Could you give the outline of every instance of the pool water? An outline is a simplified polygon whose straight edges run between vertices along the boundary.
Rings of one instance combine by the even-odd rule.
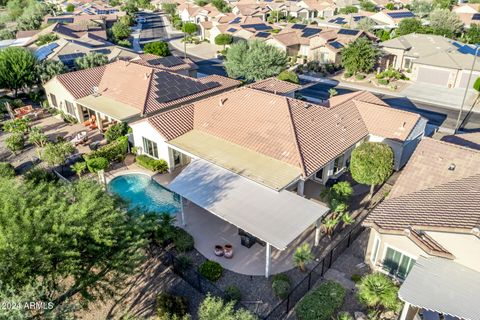
[[[108,189],[109,191],[118,195],[124,200],[128,202],[131,208],[139,207],[148,211],[160,213],[168,213],[174,216],[180,209],[180,200],[178,195],[168,190],[146,175],[142,174],[127,174],[115,178],[108,183]]]

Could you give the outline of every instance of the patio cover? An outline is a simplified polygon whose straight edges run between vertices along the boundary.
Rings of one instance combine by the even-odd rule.
[[[292,192],[285,190],[278,192],[204,160],[198,159],[193,161],[166,187],[215,215],[279,249],[283,250],[307,229],[328,212],[328,208],[312,201],[301,197]]]
[[[399,296],[402,300],[420,308],[460,318],[471,320],[476,320],[480,319],[480,272],[474,270],[447,259],[434,257],[428,258],[420,257],[417,261],[399,290]]]
[[[105,96],[101,95],[95,96],[91,95],[78,99],[76,102],[92,110],[99,112],[112,118],[118,121],[125,121],[135,117],[140,114],[140,110],[126,104],[117,101]]]

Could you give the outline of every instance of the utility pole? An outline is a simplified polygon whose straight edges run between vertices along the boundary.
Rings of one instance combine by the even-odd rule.
[[[467,83],[462,101],[461,107],[458,116],[455,128],[455,133],[457,133],[460,128],[461,122],[461,118],[464,106],[470,85],[471,79],[475,65],[477,57],[478,51],[480,48],[480,46],[476,45],[476,50],[475,48],[474,56]]]

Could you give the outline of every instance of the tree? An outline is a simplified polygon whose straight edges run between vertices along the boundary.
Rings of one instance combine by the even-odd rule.
[[[359,72],[363,72],[368,73],[372,70],[376,62],[379,55],[378,49],[374,47],[371,41],[364,37],[362,37],[350,43],[345,47],[341,50],[341,59],[343,67],[349,72],[355,75],[355,74]]]
[[[299,268],[302,272],[305,272],[306,270],[305,264],[309,263],[309,262],[313,261],[314,257],[311,251],[311,250],[310,246],[306,243],[305,243],[296,248],[296,249],[294,253],[293,260],[295,266]]]
[[[9,89],[14,91],[15,98],[18,94],[18,90],[24,87],[29,87],[35,83],[36,77],[34,72],[37,62],[36,58],[31,51],[25,48],[15,47],[8,47],[8,48],[0,50],[0,87]]]
[[[421,18],[428,16],[428,14],[432,11],[433,7],[433,6],[432,2],[423,0],[413,0],[411,4],[410,5],[410,10],[417,16]]]
[[[43,130],[39,127],[32,127],[30,131],[28,137],[28,139],[29,143],[33,144],[38,148],[42,148],[46,145],[48,141],[48,137],[44,134]]]
[[[19,133],[24,134],[30,131],[30,121],[29,119],[25,117],[26,118],[21,118],[9,120],[4,123],[3,126],[3,130],[7,132],[14,133]]]
[[[71,13],[75,11],[75,6],[73,4],[69,3],[66,7],[66,11]]]
[[[56,166],[60,165],[63,166],[70,155],[75,151],[75,147],[68,141],[53,143],[47,143],[45,147],[41,156],[42,160],[46,161],[50,166]]]
[[[452,38],[462,30],[463,24],[455,13],[451,12],[447,9],[434,9],[429,16],[430,26],[432,33],[443,36],[447,37]]]
[[[390,40],[390,32],[387,30],[380,29],[382,30],[377,30],[376,35],[382,42],[385,41]]]
[[[87,167],[87,163],[85,162],[77,162],[70,166],[70,167],[77,175],[80,180],[82,174],[86,171]]]
[[[118,21],[113,24],[113,25],[111,29],[116,41],[121,40],[123,40],[129,37],[131,33],[131,29],[129,25],[122,22],[123,21]]]
[[[297,84],[299,84],[299,79],[297,74],[293,71],[284,70],[276,77],[280,80],[281,80]]]
[[[281,71],[285,69],[288,59],[286,53],[281,51],[275,47],[264,42],[255,40],[251,41],[241,41],[234,44],[229,48],[226,57],[225,67],[229,76],[235,78],[242,78],[248,81],[258,81],[273,76],[278,75]]]
[[[432,3],[434,8],[445,9],[450,10],[457,1],[455,0],[433,0]]]
[[[148,53],[163,57],[171,55],[171,53],[168,46],[168,43],[162,41],[159,41],[155,42],[151,42],[146,44],[143,49],[145,53]]]
[[[339,14],[347,14],[356,13],[358,12],[358,8],[354,6],[349,5],[339,9]]]
[[[122,8],[122,10],[126,12],[129,16],[130,15],[134,16],[139,10],[137,5],[136,0],[128,0]]]
[[[119,22],[124,24],[128,26],[133,26],[135,24],[135,20],[133,16],[129,15],[124,15],[119,18]]]
[[[164,2],[161,6],[163,11],[167,14],[167,15],[172,16],[176,13],[177,9],[177,4],[175,3],[169,3]]]
[[[472,44],[476,44],[480,42],[480,25],[478,24],[471,24],[469,28],[467,29],[463,35],[462,40],[467,43]]]
[[[360,8],[365,11],[374,12],[376,11],[376,5],[372,2],[368,0],[361,0],[360,3]]]
[[[64,64],[60,61],[50,60],[44,60],[44,61],[36,65],[36,69],[37,79],[38,83],[43,84],[44,84],[51,79],[57,75],[67,72],[68,70]]]
[[[22,15],[17,19],[17,28],[20,30],[34,30],[39,29],[43,22],[43,17],[48,13],[47,6],[43,3],[38,3],[30,1],[29,0],[28,4],[23,11]]]
[[[231,301],[226,303],[220,298],[207,294],[206,298],[203,301],[199,306],[198,315],[199,320],[255,320],[258,318],[248,311],[244,309],[235,310],[235,301]]]
[[[363,277],[358,285],[358,297],[361,302],[377,311],[388,310],[398,311],[401,305],[401,304],[398,298],[398,288],[388,276],[380,273],[373,273]]]
[[[222,0],[212,0],[211,3],[216,9],[223,13],[226,13],[231,12],[231,8],[230,7],[227,3],[226,1]]]
[[[25,144],[25,140],[23,134],[19,133],[13,133],[5,139],[5,144],[8,150],[9,149],[15,156],[17,151],[19,151],[23,149]]]
[[[422,32],[423,28],[422,22],[419,19],[415,18],[406,18],[402,20],[401,20],[398,26],[398,28],[393,32],[395,32],[395,36],[401,36],[413,33],[417,33]]]
[[[395,4],[393,3],[387,3],[385,6],[386,9],[391,10],[395,10]]]
[[[110,126],[105,133],[105,137],[108,143],[112,142],[125,135],[128,133],[128,125],[123,122],[119,122],[115,124]]]
[[[369,32],[373,30],[373,28],[376,24],[373,20],[367,17],[366,17],[357,22],[357,29]]]
[[[138,212],[134,213],[125,210],[126,206],[118,198],[110,196],[99,184],[85,179],[69,184],[50,182],[41,182],[33,186],[31,182],[24,182],[13,179],[2,179],[0,186],[0,221],[0,235],[0,281],[3,285],[12,287],[18,295],[33,282],[37,282],[45,292],[45,300],[53,303],[53,307],[57,309],[70,301],[76,301],[85,308],[87,302],[111,296],[115,289],[122,286],[126,277],[132,273],[144,256],[143,251],[147,243],[144,231],[152,227],[153,220]]]
[[[92,51],[83,56],[76,59],[75,61],[75,65],[78,70],[90,68],[104,65],[108,63],[108,58],[106,55],[96,52]]]
[[[38,40],[34,43],[38,46],[41,46],[57,40],[58,38],[58,36],[54,33],[47,33],[49,34],[45,34],[38,36]]]
[[[328,91],[330,99],[331,98],[335,96],[338,95],[338,91],[336,89],[332,88],[331,87]]]
[[[233,36],[229,34],[227,34],[221,33],[216,36],[214,40],[216,45],[221,45],[223,46],[223,50],[225,50],[225,46],[231,44],[233,41]]]
[[[195,23],[187,22],[185,23],[184,23],[182,27],[182,31],[190,36],[195,33],[197,32],[197,25]]]
[[[363,143],[352,151],[350,166],[350,171],[354,180],[362,184],[366,184],[371,186],[370,194],[370,198],[372,197],[375,185],[385,182],[391,174],[393,169],[393,151],[387,144],[381,143],[368,142]]]

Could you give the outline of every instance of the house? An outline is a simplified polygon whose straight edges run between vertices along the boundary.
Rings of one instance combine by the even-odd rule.
[[[253,2],[254,3],[246,1],[244,2],[241,1],[232,6],[232,13],[238,16],[245,17],[258,18],[262,20],[262,21],[266,21],[267,15],[270,10],[266,3],[260,2],[261,3]]]
[[[319,27],[311,25],[297,24],[290,24],[277,34],[272,34],[270,39],[267,40],[268,43],[284,51],[290,56],[301,56],[305,57],[307,61],[320,61],[320,63],[325,63],[339,64],[341,60],[340,52],[343,47],[350,42],[362,37],[366,37],[376,39],[373,35],[360,30],[356,30],[341,28],[337,28]]]
[[[399,291],[399,296],[405,303],[401,319],[414,319],[416,313],[430,314],[437,313],[456,318],[467,319],[478,319],[480,315],[475,301],[480,301],[480,296],[477,288],[480,283],[480,165],[480,151],[452,143],[425,138],[420,143],[386,199],[373,210],[364,223],[370,230],[370,235],[365,260],[374,270],[387,273],[401,280],[405,279]]]
[[[391,56],[393,60],[392,67],[396,69],[406,70],[409,74],[410,79],[417,82],[442,86],[446,88],[466,88],[470,75],[470,71],[474,58],[474,47],[457,41],[440,36],[435,35],[417,34],[413,33],[380,43],[379,45],[383,51]],[[480,63],[477,58],[472,77],[471,85],[476,78],[480,76]]]
[[[270,31],[274,29],[258,17],[233,17],[230,15],[224,16],[214,21],[210,21],[201,23],[200,26],[201,39],[208,39],[212,44],[215,43],[215,37],[220,34],[231,34],[236,41],[240,39],[247,40],[255,38],[261,40],[265,40],[270,37]]]
[[[480,4],[476,3],[459,3],[459,4],[453,7],[452,10],[464,24],[465,27],[468,28],[473,24],[479,24],[480,22]]]
[[[286,17],[288,16],[300,19],[306,19],[313,18],[315,11],[311,10],[306,6],[302,6],[299,2],[293,1],[285,1],[283,2],[269,2],[267,5],[270,11],[270,15],[274,11],[278,16],[273,16],[274,19],[279,18]]]
[[[396,10],[387,10],[385,9],[370,16],[370,18],[385,28],[392,29],[396,28],[400,22],[404,19],[409,18],[413,18],[416,16],[412,12],[406,9]]]
[[[333,16],[338,5],[335,4],[334,1],[328,0],[301,0],[298,5],[307,9],[310,11],[310,15],[308,18],[312,19],[313,18],[318,18],[327,19]]]
[[[328,21],[327,19],[327,23],[324,22],[319,24],[319,26],[323,26],[323,25],[331,27],[341,27],[346,28],[357,29],[358,25],[358,22],[362,20],[362,19],[369,18],[370,14],[367,14],[363,12],[359,13],[345,14],[340,14],[332,16]],[[372,20],[373,24],[376,25],[376,21]]]
[[[185,22],[192,22],[197,24],[206,21],[210,21],[216,17],[223,14],[215,8],[212,4],[208,4],[202,7],[202,6],[195,5],[187,3],[178,7],[177,9],[181,18]]]
[[[71,72],[59,75],[47,82],[44,86],[49,105],[75,118],[78,122],[82,123],[95,116],[96,124],[92,126],[104,131],[110,124],[120,121],[129,122],[137,120],[141,117],[157,113],[186,104],[207,96],[238,86],[241,82],[221,76],[213,75],[198,79],[167,71],[172,69],[171,62],[176,63],[170,58],[147,64],[140,62],[150,60],[142,56],[139,60],[129,61],[117,61],[103,66]]]

